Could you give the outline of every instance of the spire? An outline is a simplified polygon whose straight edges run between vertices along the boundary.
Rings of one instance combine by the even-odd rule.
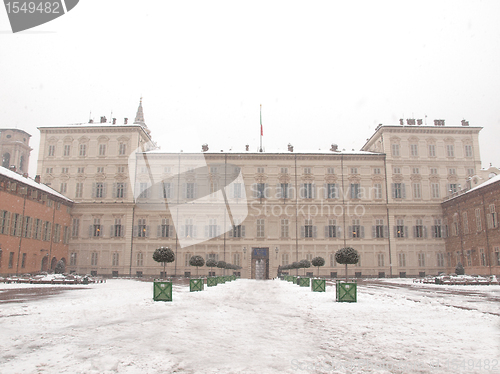
[[[142,96],[140,99],[140,103],[137,112],[134,122],[134,124],[139,124],[143,126],[147,127],[144,120],[144,117],[142,105]]]

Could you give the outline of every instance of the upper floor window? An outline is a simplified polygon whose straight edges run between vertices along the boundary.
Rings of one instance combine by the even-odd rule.
[[[472,145],[465,145],[464,150],[465,150],[464,154],[465,152],[465,157],[472,157],[473,155],[472,149]]]
[[[79,156],[81,157],[85,157],[87,152],[86,153],[87,149],[86,144],[80,144],[79,147]]]
[[[106,144],[99,144],[99,156],[105,156],[106,154]]]
[[[71,145],[67,144],[65,146],[64,144],[63,156],[67,156],[66,157],[70,156],[71,152]]]
[[[54,145],[49,145],[48,150],[48,156],[55,156],[55,152],[56,146]]]
[[[373,174],[381,174],[381,169],[379,168],[374,168],[373,170]]]
[[[335,174],[335,169],[333,167],[329,167],[328,169],[327,167],[327,174]]]
[[[119,155],[126,155],[126,143],[120,143],[119,146]]]
[[[395,157],[399,157],[400,155],[400,151],[399,144],[392,144],[392,156]]]
[[[304,170],[304,174],[311,174],[311,168],[309,167],[305,167]]]
[[[410,144],[410,155],[414,157],[417,157],[418,155],[418,144]]]
[[[281,170],[281,174],[288,174],[288,168],[286,167],[282,167]]]
[[[450,144],[446,145],[447,158],[448,157],[452,157],[456,156],[454,154],[454,145]]]
[[[428,156],[431,157],[436,157],[436,148],[434,144],[429,144],[428,147]]]

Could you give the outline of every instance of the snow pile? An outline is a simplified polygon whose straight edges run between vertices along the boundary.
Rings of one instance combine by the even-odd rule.
[[[0,373],[263,373],[484,373],[487,361],[491,369],[499,355],[499,316],[488,311],[497,310],[500,286],[461,286],[484,296],[485,311],[480,308],[468,310],[461,307],[477,304],[466,294],[447,292],[446,297],[457,305],[442,304],[434,293],[438,290],[444,294],[451,286],[427,285],[393,281],[358,285],[358,303],[335,303],[335,287],[327,285],[327,292],[321,293],[280,280],[260,281],[242,279],[191,293],[187,287],[173,284],[173,302],[153,302],[153,283],[117,279],[30,302],[2,304],[0,315]],[[0,284],[0,289],[34,286],[23,284]]]

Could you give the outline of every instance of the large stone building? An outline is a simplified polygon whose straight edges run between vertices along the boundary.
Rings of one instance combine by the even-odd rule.
[[[29,145],[29,142],[31,135],[24,131],[19,129],[6,128],[4,129],[0,129],[0,153],[2,160],[1,166],[2,166],[8,169],[14,166],[16,170],[22,173],[28,173],[29,160],[31,149]]]
[[[161,152],[156,148],[145,123],[141,103],[134,123],[105,122],[40,128],[41,135],[38,171],[42,180],[76,202],[72,215],[69,270],[104,275],[159,275],[163,267],[152,260],[152,253],[158,246],[170,246],[176,253],[176,261],[167,267],[167,272],[183,275],[192,271],[188,259],[193,255],[216,258],[243,267],[239,271],[242,277],[274,277],[280,265],[320,256],[326,258],[326,265],[320,271],[321,275],[341,276],[344,268],[334,262],[334,252],[345,246],[352,246],[361,253],[361,262],[349,270],[359,276],[417,276],[445,271],[445,226],[440,203],[448,194],[460,189],[480,167],[478,136],[481,127],[471,127],[464,121],[461,126],[444,126],[444,121],[436,121],[435,126],[424,126],[409,119],[407,125],[380,125],[359,152],[340,151],[334,144],[328,152],[295,152],[290,145],[289,152],[252,152],[243,146],[241,151],[210,153],[205,146],[200,153],[177,153]]]
[[[500,231],[498,217],[498,211],[500,204],[500,175],[497,175],[476,187],[459,192],[447,198],[443,203],[443,212],[449,235],[446,239],[446,265],[448,274],[454,272],[459,262],[464,266],[466,274],[491,275],[500,275]]]
[[[0,166],[0,276],[13,275],[54,270],[58,261],[66,264],[68,257],[68,247],[71,222],[70,210],[73,204],[71,200],[60,194],[47,186],[11,170]]]

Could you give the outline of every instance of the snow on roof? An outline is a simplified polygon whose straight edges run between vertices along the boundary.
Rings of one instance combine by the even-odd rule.
[[[3,175],[9,178],[32,187],[36,188],[56,197],[63,199],[69,202],[73,202],[72,200],[59,193],[50,187],[42,183],[38,183],[29,177],[25,177],[4,167],[0,166],[0,175]]]
[[[229,153],[232,154],[240,154],[263,155],[269,154],[298,155],[308,154],[327,155],[333,155],[337,154],[350,155],[383,155],[383,153],[372,152],[366,151],[344,151],[316,150],[303,150],[295,152],[290,152],[286,150],[274,150],[270,151],[266,150],[262,152],[255,151],[233,150],[221,150],[220,152],[212,151],[203,152],[199,151],[187,150],[186,151],[182,150],[177,152],[173,151],[164,151],[160,149],[150,150],[144,153],[163,154],[176,154],[180,153],[185,154],[203,154],[213,155]]]
[[[491,178],[479,185],[467,191],[466,193],[469,193],[476,190],[491,184],[496,182],[500,181],[500,175],[496,175],[496,176]]]

